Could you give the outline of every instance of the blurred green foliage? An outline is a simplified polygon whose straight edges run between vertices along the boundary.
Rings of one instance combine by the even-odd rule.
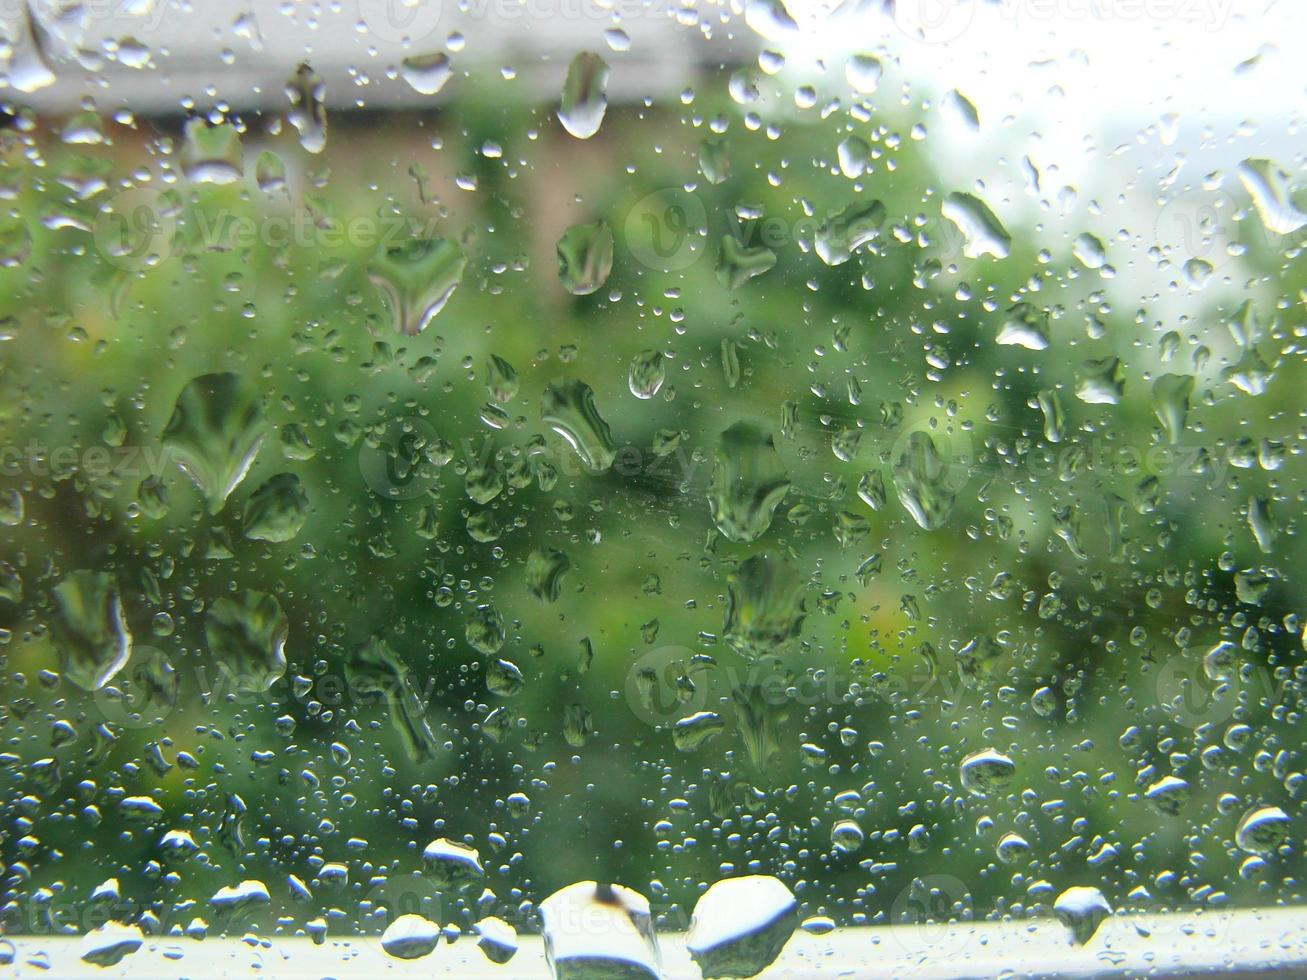
[[[174,120],[107,125],[111,146],[62,146],[53,120],[5,134],[5,197],[30,235],[30,255],[0,273],[6,487],[22,494],[24,519],[3,534],[0,556],[22,589],[0,604],[4,635],[3,863],[9,929],[42,930],[40,888],[63,921],[82,929],[90,889],[116,876],[128,901],[184,925],[221,886],[260,878],[289,932],[324,913],[333,932],[380,931],[367,905],[387,877],[418,871],[422,846],[442,836],[478,847],[501,915],[530,927],[525,905],[576,879],[616,880],[645,892],[679,926],[703,883],[747,869],[780,875],[812,912],[849,922],[891,918],[914,877],[948,876],[941,916],[1044,909],[1064,886],[1096,883],[1117,907],[1296,898],[1300,854],[1275,859],[1261,881],[1241,879],[1231,834],[1240,813],[1259,800],[1299,813],[1296,587],[1303,565],[1291,533],[1302,502],[1300,353],[1286,350],[1300,272],[1273,254],[1239,260],[1264,271],[1247,281],[1274,378],[1255,399],[1221,380],[1243,283],[1186,293],[1187,322],[1166,324],[1148,310],[1159,287],[1123,303],[1060,242],[1014,220],[1009,258],[964,259],[938,205],[945,193],[907,112],[886,103],[860,133],[874,152],[860,180],[838,173],[836,121],[778,111],[779,138],[746,120],[713,77],[692,106],[613,107],[598,136],[581,144],[560,131],[550,107],[525,103],[492,81],[472,82],[439,113],[334,117],[327,152],[315,159],[257,117],[245,121],[245,179],[228,186],[193,185],[179,174]],[[59,676],[51,588],[77,568],[113,572],[137,646],[162,650],[178,673],[179,695],[160,723],[135,728],[111,693],[87,694]],[[251,471],[216,515],[158,450],[178,393],[196,375],[232,371],[258,386],[270,429]],[[366,272],[377,243],[360,221],[457,241],[468,258],[461,285],[422,335],[402,338]],[[743,419],[770,431],[792,486],[762,539],[737,544],[715,534],[706,497],[722,431]],[[205,609],[246,588],[274,596],[289,620],[287,680],[262,693],[224,679],[204,638]],[[765,553],[800,580],[806,608],[799,639],[761,663],[720,642],[731,570]],[[163,218],[173,253],[155,267],[125,269],[97,247],[98,216],[122,179],[143,166],[178,202]],[[541,391],[556,379],[584,380],[623,455],[610,471],[593,475],[540,419]],[[900,503],[892,475],[912,432],[930,432],[958,485],[943,528],[923,532]],[[386,704],[360,703],[349,669],[382,639],[424,704],[434,751],[417,752]],[[688,671],[694,705],[722,713],[726,730],[687,753],[639,705],[638,668],[657,667],[661,689]],[[559,286],[553,245],[568,226],[603,218],[617,239],[612,277],[592,296],[572,297]],[[309,498],[308,522],[291,542],[272,544],[242,535],[252,492],[283,471],[297,475]],[[886,226],[846,264],[828,268],[813,254],[812,236],[828,212],[873,197],[885,203]],[[1175,459],[1156,457],[1160,431],[1149,394],[1158,372],[1190,373],[1195,344],[1210,346]],[[775,243],[776,267],[731,291],[714,274],[719,238],[732,232]],[[963,756],[991,745],[1017,761],[1015,781],[987,799],[966,794],[957,775]],[[1086,360],[1120,357],[1125,391],[1118,405],[1083,404],[1074,394]],[[1047,351],[996,345],[995,335],[1018,299],[1050,318]],[[1108,245],[1109,259],[1145,281],[1179,278],[1145,257],[1148,218]],[[1240,644],[1244,676],[1209,700],[1201,653],[1223,636]],[[557,602],[540,602],[528,589],[529,556],[546,548],[567,556]],[[716,116],[726,121],[730,176],[714,185],[698,175],[699,144]],[[665,351],[666,384],[650,401],[628,391],[628,365],[645,349]],[[1280,470],[1230,467],[1230,449],[1243,437],[1292,445]],[[1193,788],[1179,816],[1161,816],[1140,797],[1145,786],[1173,771]],[[466,495],[467,468],[491,464],[527,478],[483,505]],[[1244,518],[1249,496],[1266,496],[1287,531],[1262,555]],[[508,641],[492,656],[469,646],[466,625],[488,603],[503,617]],[[491,355],[515,368],[521,386],[499,417],[483,409]],[[266,148],[285,160],[291,191],[257,189],[253,161]],[[1234,572],[1267,565],[1277,576],[1256,605],[1235,596]],[[500,657],[518,666],[524,685],[508,698],[487,691],[487,663]],[[1048,442],[1036,395],[1055,388],[1066,414],[1064,441]],[[957,652],[979,636],[1001,654],[979,678],[959,669]],[[689,263],[666,272],[643,263],[658,234],[688,249]],[[403,426],[453,447],[443,468],[419,461]],[[867,838],[854,854],[831,849],[831,825],[853,815]],[[1033,845],[1018,865],[999,864],[994,843],[1013,830]],[[141,513],[141,481],[156,475],[167,488],[166,514]],[[475,919],[476,888],[440,899],[446,920]],[[856,493],[866,472],[880,472],[888,499],[874,512]],[[120,801],[149,795],[163,814],[133,823]],[[168,829],[189,831],[198,855],[161,851]],[[1158,340],[1172,327],[1184,336],[1173,364],[1161,365]],[[348,885],[317,881],[322,862],[348,862]],[[269,241],[270,218],[304,231],[298,242]],[[845,430],[861,433],[852,462],[831,452]],[[685,434],[669,456],[649,451],[664,429]],[[286,876],[310,883],[313,899],[294,905]],[[282,452],[288,425],[310,448],[289,454]],[[529,797],[528,816],[510,814],[511,793]],[[798,425],[783,435],[784,402],[793,402]],[[540,463],[556,468],[557,484],[541,489]],[[1226,748],[1231,723],[1253,732]],[[832,800],[859,790],[853,813]],[[1108,843],[1116,860],[1090,865]]]

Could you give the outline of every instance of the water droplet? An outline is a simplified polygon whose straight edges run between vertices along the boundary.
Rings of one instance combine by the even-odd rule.
[[[1099,888],[1087,886],[1074,886],[1063,891],[1054,901],[1054,912],[1061,923],[1071,931],[1073,940],[1077,945],[1084,945],[1091,939],[1101,924],[1113,911]]]
[[[1263,158],[1249,158],[1240,163],[1237,174],[1251,199],[1265,229],[1273,235],[1290,235],[1307,226],[1307,216],[1293,204],[1288,187],[1289,176],[1273,161]]]
[[[700,711],[677,720],[672,727],[673,743],[678,750],[684,752],[692,752],[725,730],[725,722],[719,713],[709,711]]]
[[[712,518],[719,531],[730,540],[747,543],[758,539],[769,529],[776,509],[792,485],[777,451],[771,434],[749,422],[738,422],[723,432],[716,456],[709,499]]]
[[[401,73],[406,82],[419,94],[431,96],[439,93],[452,75],[453,71],[450,59],[442,51],[429,54],[406,57],[401,63]]]
[[[527,587],[532,596],[543,602],[555,602],[560,593],[563,576],[572,566],[565,552],[549,547],[534,549],[528,557],[525,574]]]
[[[541,409],[542,420],[571,446],[586,467],[595,472],[604,472],[611,467],[616,457],[616,447],[607,424],[600,415],[595,404],[593,390],[581,380],[556,381],[547,386],[542,396]]]
[[[435,949],[440,937],[440,927],[435,923],[418,914],[407,913],[399,916],[387,926],[380,939],[381,948],[390,956],[405,960],[419,959],[428,955]]]
[[[554,980],[579,980],[590,977],[621,977],[630,980],[658,980],[662,975],[661,962],[649,904],[643,895],[620,885],[582,881],[565,887],[548,896],[539,906],[546,959]]]
[[[206,498],[210,514],[220,511],[231,492],[241,483],[253,462],[263,441],[265,425],[258,389],[238,375],[227,372],[196,377],[181,390],[162,439],[162,445],[169,457],[191,480]]]
[[[487,359],[485,373],[485,382],[488,394],[494,402],[503,404],[512,401],[519,389],[519,379],[516,371],[508,361],[492,353]]]
[[[1076,395],[1082,401],[1088,404],[1118,404],[1124,391],[1125,378],[1119,357],[1106,357],[1101,359],[1088,360],[1082,363],[1077,373],[1077,382]]]
[[[220,669],[235,677],[250,680],[257,689],[266,690],[284,675],[286,667],[284,648],[288,633],[288,620],[279,603],[272,596],[253,590],[243,590],[233,595],[217,598],[206,612],[204,624],[205,637],[210,653],[217,659]]]
[[[770,655],[799,635],[804,616],[802,585],[789,567],[764,555],[755,555],[742,562],[728,577],[727,602],[724,617],[723,635],[730,646],[742,654],[755,658]]]
[[[510,961],[516,954],[518,947],[516,930],[508,923],[496,917],[486,917],[478,921],[473,927],[478,937],[478,947],[489,961],[498,965],[502,965]]]
[[[1154,382],[1152,392],[1153,407],[1168,442],[1174,444],[1178,442],[1184,430],[1195,379],[1190,375],[1162,374]]]
[[[642,351],[632,359],[628,374],[628,383],[631,393],[638,398],[645,399],[653,398],[661,388],[665,379],[665,357],[663,352],[651,349]]]
[[[854,819],[845,819],[837,822],[833,825],[831,832],[831,842],[836,851],[845,854],[852,854],[861,848],[864,842],[865,836],[861,827]]]
[[[987,253],[1001,260],[1010,254],[1011,237],[1000,221],[985,202],[970,193],[954,192],[946,197],[941,207],[941,214],[955,224],[964,237],[963,254],[969,258],[977,258]]]
[[[460,889],[485,875],[477,850],[446,838],[442,838],[433,841],[424,848],[423,857],[426,877],[439,889]]]
[[[1168,775],[1153,783],[1146,789],[1144,796],[1159,813],[1168,816],[1179,816],[1188,801],[1190,794],[1190,786],[1188,782],[1178,777]]]
[[[1239,821],[1235,834],[1235,840],[1238,847],[1247,853],[1264,855],[1273,853],[1289,841],[1291,828],[1290,819],[1283,810],[1275,806],[1265,806],[1252,809],[1245,813]]]
[[[719,282],[731,289],[738,289],[752,278],[763,274],[768,271],[776,264],[777,256],[773,250],[763,245],[747,247],[741,243],[732,235],[724,235],[720,243],[716,273]]]
[[[613,260],[614,238],[611,230],[606,221],[600,220],[594,223],[574,225],[567,230],[557,243],[557,252],[560,282],[567,291],[575,295],[588,295],[598,290],[607,280],[611,272]]]
[[[277,543],[289,541],[299,533],[307,517],[308,507],[307,495],[298,476],[290,473],[281,473],[273,476],[253,493],[246,508],[244,533],[247,538]]]
[[[879,200],[856,202],[829,216],[818,228],[815,239],[815,249],[820,259],[829,266],[836,266],[848,261],[854,251],[873,239],[885,220],[886,210]]]
[[[788,888],[774,876],[751,875],[717,881],[701,896],[695,906],[686,946],[705,978],[755,976],[775,961],[794,932],[798,921],[797,902]]]
[[[290,104],[288,118],[298,131],[302,147],[310,153],[319,154],[325,148],[327,136],[327,121],[325,103],[325,86],[320,76],[306,63],[301,63],[292,78],[286,84],[285,91]]]
[[[996,336],[996,343],[1001,345],[1018,346],[1035,351],[1045,350],[1049,345],[1049,316],[1028,303],[1019,302],[1009,310]]]
[[[110,921],[88,933],[83,938],[79,955],[82,961],[104,968],[115,965],[128,955],[136,952],[143,944],[144,936],[139,926]]]
[[[861,94],[873,94],[877,89],[883,73],[882,63],[874,56],[867,54],[857,54],[850,57],[846,63],[845,70],[846,79],[855,91]]]
[[[599,55],[589,52],[581,52],[574,57],[570,64],[563,90],[557,117],[568,133],[579,139],[589,139],[600,129],[607,108],[606,88],[610,68]]]
[[[211,125],[201,118],[192,118],[186,123],[181,158],[182,171],[187,178],[198,183],[226,184],[240,180],[244,173],[240,136],[235,127],[229,123]]]
[[[700,170],[706,180],[711,184],[720,184],[726,181],[730,174],[730,159],[728,142],[725,138],[713,137],[701,141],[698,155]]]
[[[116,582],[111,573],[82,570],[67,574],[53,590],[57,613],[54,623],[54,634],[62,671],[69,680],[86,690],[93,691],[103,688],[127,663],[132,651],[132,636],[127,626]]]
[[[905,448],[893,465],[893,482],[900,501],[921,528],[928,530],[939,529],[947,520],[956,502],[956,492],[952,486],[954,461],[946,461],[937,448],[930,433],[918,430],[910,433]]]
[[[1010,782],[1016,771],[1016,766],[1012,759],[991,748],[969,754],[960,764],[960,775],[963,787],[973,794],[983,796],[1003,788]]]
[[[385,298],[390,309],[395,330],[404,336],[415,336],[421,333],[443,309],[461,281],[466,263],[466,257],[459,245],[444,239],[426,239],[418,238],[399,244],[382,244],[368,263],[368,278]]]

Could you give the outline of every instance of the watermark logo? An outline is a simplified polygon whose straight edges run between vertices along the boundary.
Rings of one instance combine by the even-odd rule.
[[[112,21],[117,29],[124,33],[144,37],[159,29],[165,20],[175,15],[185,15],[184,3],[177,0],[63,0],[0,0],[0,20],[12,24],[31,14],[43,31],[57,36],[73,47],[83,44],[83,34],[92,26]]]
[[[437,924],[443,924],[443,909],[441,892],[425,877],[419,874],[395,874],[376,884],[367,891],[366,900],[368,907],[361,925],[369,932],[382,932],[403,915],[419,915]]]
[[[1228,663],[1217,660],[1207,664],[1192,652],[1178,652],[1166,660],[1157,671],[1155,685],[1157,703],[1165,713],[1187,727],[1203,724],[1219,725],[1229,720],[1240,705],[1250,700],[1273,707],[1285,702],[1289,683],[1287,679],[1277,679],[1267,666],[1246,662],[1235,647]]]
[[[1200,663],[1182,653],[1169,658],[1159,669],[1156,680],[1157,701],[1163,711],[1185,726],[1192,727],[1201,723],[1219,724],[1229,719],[1239,702],[1240,682],[1237,672],[1221,679],[1211,679]]]
[[[929,44],[946,44],[962,36],[971,26],[975,16],[975,5],[973,0],[894,0],[893,15],[895,23],[899,30],[911,39]]]
[[[170,715],[177,702],[180,678],[165,653],[157,648],[136,644],[133,648],[129,663],[114,676],[111,683],[95,691],[93,697],[96,705],[106,721],[123,728],[133,730],[159,725]]]
[[[121,191],[106,203],[95,216],[92,228],[92,235],[95,247],[104,258],[116,267],[131,272],[157,267],[173,255],[177,247],[179,206],[174,193],[143,187],[135,187]]]
[[[707,213],[702,200],[696,195],[679,188],[669,187],[652,192],[637,202],[627,215],[623,227],[626,246],[636,261],[650,269],[662,272],[683,271],[699,260],[707,250]]]
[[[1301,245],[1307,235],[1300,231],[1289,234],[1280,234],[1272,230],[1250,209],[1242,206],[1234,195],[1223,190],[1207,190],[1195,188],[1180,193],[1162,205],[1155,224],[1155,235],[1160,247],[1187,268],[1193,262],[1205,263],[1210,271],[1218,270],[1251,250],[1279,253],[1292,245]]]
[[[1147,22],[1193,25],[1208,31],[1217,31],[1227,23],[1234,0],[998,0],[986,4],[986,12],[1010,24],[1040,26],[1062,26],[1088,22],[1126,25]],[[963,37],[976,23],[979,0],[893,0],[893,18],[898,29],[912,40],[928,44],[946,44]]]
[[[374,493],[391,500],[410,500],[428,493],[438,479],[437,471],[427,458],[426,451],[437,444],[439,438],[434,428],[422,418],[410,416],[391,421],[382,428],[380,434],[367,436],[359,453],[359,467],[365,481]]]
[[[692,668],[693,651],[683,646],[664,646],[645,653],[633,663],[627,673],[624,689],[627,704],[638,719],[650,727],[661,727],[706,708],[711,693],[707,677],[692,678],[691,673],[704,674]]]
[[[824,668],[792,673],[777,662],[760,661],[738,666],[705,661],[696,663],[693,649],[672,645],[650,650],[631,663],[623,686],[624,699],[637,719],[652,728],[663,728],[703,710],[715,710],[729,720],[736,716],[731,692],[747,692],[752,702],[780,710],[787,706],[842,705],[873,699],[898,707],[906,701],[929,698],[943,716],[951,716],[962,710],[969,693],[958,676],[941,674],[935,666],[923,659],[901,672],[884,672],[870,668],[860,675]]]
[[[891,932],[904,950],[912,954],[929,955],[933,960],[958,955],[970,942],[973,930],[966,924],[959,921],[961,908],[968,898],[970,891],[961,879],[948,874],[930,874],[915,879],[897,895],[890,909],[891,921],[896,925],[913,927],[909,929],[895,929]]]
[[[439,0],[346,0],[346,8],[356,14],[355,23],[362,26],[372,39],[392,44],[416,43],[434,34],[438,27],[443,13],[443,3]]]

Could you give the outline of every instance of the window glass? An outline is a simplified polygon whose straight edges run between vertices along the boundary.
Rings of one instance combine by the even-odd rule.
[[[332,976],[403,964],[504,963],[503,974],[658,976],[658,954],[706,977],[839,968],[857,936],[898,957],[885,926],[915,927],[920,956],[965,969],[986,951],[944,923],[1052,923],[1045,946],[1108,950],[1116,918],[1291,904],[1301,897],[1304,512],[1304,67],[1287,42],[1307,26],[1297,4],[1216,0],[848,0],[844,3],[344,0],[334,3],[26,0],[0,19],[0,843],[0,957],[26,970],[201,970],[285,940],[289,958],[335,949]],[[352,967],[339,951],[379,941],[381,966]],[[994,969],[1031,970],[1028,947]]]

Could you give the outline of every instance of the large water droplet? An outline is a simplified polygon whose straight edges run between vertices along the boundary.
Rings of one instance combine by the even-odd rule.
[[[1016,770],[1015,764],[1011,758],[991,748],[972,753],[960,762],[960,775],[963,787],[973,794],[982,796],[1003,788],[1010,782]]]
[[[229,495],[244,478],[257,454],[264,436],[265,424],[258,390],[241,376],[231,373],[215,373],[194,378],[180,393],[162,439],[163,449],[205,496],[210,514],[219,512]]]
[[[1152,393],[1153,407],[1168,442],[1174,444],[1178,441],[1185,427],[1189,404],[1195,382],[1194,377],[1190,375],[1162,374],[1154,381]]]
[[[431,841],[422,852],[426,875],[439,889],[461,889],[473,881],[484,876],[478,850],[445,838]]]
[[[424,95],[434,95],[440,92],[453,73],[449,57],[441,51],[433,54],[411,56],[401,61],[401,73],[406,82],[417,92]]]
[[[600,220],[593,223],[576,225],[569,228],[559,240],[557,244],[559,279],[564,288],[574,295],[588,295],[599,289],[607,280],[612,268],[614,244],[614,237],[606,221]]]
[[[458,245],[446,239],[424,239],[418,238],[399,244],[382,244],[369,261],[367,272],[369,279],[385,298],[390,308],[395,331],[406,336],[415,336],[423,331],[445,306],[461,281],[466,263],[466,256]]]
[[[796,928],[798,920],[797,903],[792,893],[780,880],[771,876],[751,875],[717,881],[696,902],[686,946],[705,978],[755,976],[776,960]]]
[[[327,118],[324,98],[325,86],[320,76],[306,63],[301,63],[284,88],[291,107],[288,114],[289,119],[299,132],[300,142],[306,151],[314,154],[321,153],[325,147],[327,136]]]
[[[607,424],[600,415],[595,404],[593,390],[580,379],[550,383],[542,394],[541,411],[543,422],[566,440],[587,468],[596,472],[603,472],[610,468],[616,457],[616,447]]]
[[[901,502],[921,528],[933,531],[943,525],[952,511],[956,500],[956,491],[953,485],[955,478],[953,471],[956,461],[944,460],[929,433],[918,430],[910,433],[905,447],[893,467],[893,482]]]
[[[1106,899],[1098,888],[1087,886],[1074,886],[1061,893],[1054,902],[1054,912],[1061,923],[1071,931],[1073,940],[1077,945],[1084,945],[1091,939],[1102,922],[1110,915],[1112,910]]]
[[[192,118],[186,123],[181,154],[181,166],[186,178],[199,183],[227,184],[240,180],[243,175],[243,163],[240,136],[235,127],[229,123],[210,125],[202,118]]]
[[[673,744],[681,752],[692,752],[725,730],[725,722],[719,713],[711,711],[700,711],[677,720],[672,727]]]
[[[1249,158],[1239,164],[1238,173],[1241,182],[1253,201],[1254,206],[1266,230],[1275,235],[1290,235],[1307,225],[1307,216],[1295,206],[1290,196],[1288,185],[1289,176],[1274,162],[1264,158]]]
[[[736,239],[733,235],[724,235],[720,243],[716,273],[719,282],[731,289],[737,289],[753,278],[761,275],[768,271],[776,264],[777,258],[776,253],[771,249],[762,245],[747,247]]]
[[[637,398],[646,399],[653,398],[661,388],[665,379],[665,354],[658,350],[644,350],[633,358],[629,367],[628,378],[629,389]]]
[[[610,68],[599,55],[589,52],[581,52],[576,55],[570,64],[563,90],[557,117],[567,132],[579,139],[589,139],[599,130],[607,108],[606,88]]]
[[[127,662],[132,652],[132,637],[126,623],[116,581],[111,573],[80,570],[68,574],[53,590],[57,614],[54,621],[54,635],[62,671],[69,680],[88,691],[100,690]]]
[[[245,537],[252,539],[277,543],[289,541],[297,535],[305,522],[308,510],[308,498],[300,479],[295,474],[283,473],[273,476],[252,494],[245,513]]]
[[[963,254],[971,259],[988,254],[1000,259],[1009,256],[1012,238],[997,217],[985,202],[970,193],[954,192],[946,197],[941,207],[941,214],[955,224],[964,237]]]
[[[731,541],[748,542],[756,540],[770,528],[774,513],[788,491],[791,484],[777,451],[771,434],[749,422],[738,422],[723,432],[716,456],[709,496],[710,511],[717,529]]]
[[[626,980],[659,980],[662,974],[660,957],[649,904],[643,895],[620,885],[583,881],[565,887],[547,897],[539,906],[546,958],[554,980],[597,980],[601,978],[622,978]]]
[[[279,603],[272,596],[253,590],[243,590],[233,595],[221,597],[214,601],[206,613],[204,631],[210,654],[218,660],[219,668],[231,676],[250,680],[256,688],[266,690],[284,675],[286,667],[284,648],[288,633],[288,620]]]
[[[399,916],[389,925],[383,933],[380,940],[381,947],[388,955],[405,960],[419,959],[428,955],[435,949],[440,937],[440,926],[418,914],[408,913]]]
[[[829,216],[818,228],[815,239],[815,249],[820,259],[830,267],[847,262],[854,251],[873,239],[885,220],[886,210],[879,200],[856,202]]]
[[[1289,841],[1291,828],[1290,819],[1283,810],[1275,806],[1263,806],[1247,811],[1240,820],[1235,833],[1235,840],[1238,847],[1245,852],[1255,854],[1271,854]]]
[[[764,555],[755,555],[742,562],[728,577],[727,603],[724,615],[723,637],[731,647],[744,655],[757,658],[775,653],[785,644],[799,635],[804,616],[802,584],[789,566]]]

